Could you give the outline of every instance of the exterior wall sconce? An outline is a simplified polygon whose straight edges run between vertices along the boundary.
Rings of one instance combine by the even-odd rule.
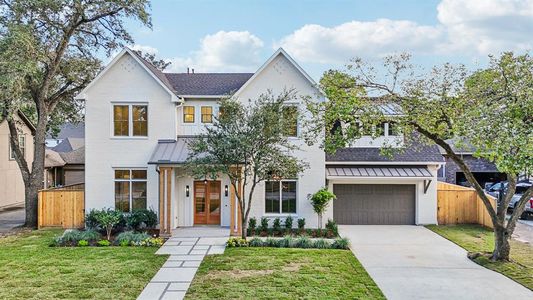
[[[228,197],[228,185],[225,185],[224,189],[224,193],[225,197]]]
[[[189,197],[190,193],[190,190],[189,185],[186,185],[185,191],[186,197]]]

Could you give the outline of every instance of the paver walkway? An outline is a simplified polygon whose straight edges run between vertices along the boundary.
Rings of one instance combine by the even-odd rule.
[[[467,259],[467,252],[462,248],[431,231],[421,226],[387,226],[383,225],[373,226],[361,226],[339,225],[339,234],[350,239],[352,251],[388,299],[392,300],[401,299],[481,299],[485,300],[498,299],[533,299],[533,292],[503,275],[485,268]]]
[[[229,229],[218,227],[191,227],[187,228],[181,228],[174,231],[172,237],[155,253],[161,255],[171,255],[162,267],[147,285],[137,299],[142,300],[152,300],[183,299],[192,280],[205,255],[216,254],[223,254],[229,235]]]

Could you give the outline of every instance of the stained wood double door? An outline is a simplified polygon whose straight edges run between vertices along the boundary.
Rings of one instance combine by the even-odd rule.
[[[194,224],[205,224],[220,225],[221,200],[221,181],[194,181]]]

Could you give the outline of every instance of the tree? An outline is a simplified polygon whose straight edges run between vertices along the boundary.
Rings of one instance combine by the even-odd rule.
[[[291,154],[298,149],[295,144],[290,142],[285,134],[285,129],[291,121],[286,118],[281,118],[288,101],[294,100],[296,96],[292,91],[286,91],[275,97],[269,92],[261,95],[255,100],[246,105],[233,98],[223,99],[220,103],[220,116],[215,118],[214,124],[205,128],[205,134],[194,140],[189,145],[191,152],[187,163],[188,169],[195,178],[217,178],[217,174],[223,174],[228,176],[237,198],[241,216],[242,237],[246,238],[249,213],[255,190],[259,183],[269,180],[279,180],[283,178],[296,178],[308,165]]]
[[[320,230],[322,227],[322,218],[323,214],[326,210],[330,202],[336,199],[336,196],[330,191],[326,188],[321,189],[311,196],[310,200],[312,205],[315,212],[318,216],[318,223]]]
[[[124,27],[124,19],[129,18],[136,19],[145,25],[151,27],[150,17],[147,11],[149,7],[148,0],[85,0],[1,0],[0,5],[0,28],[3,47],[14,51],[2,52],[0,64],[3,71],[8,66],[22,66],[27,65],[32,68],[17,68],[7,76],[2,76],[0,85],[13,87],[0,90],[2,102],[0,106],[2,116],[7,119],[10,132],[10,142],[25,185],[26,227],[37,227],[37,191],[42,188],[44,173],[45,138],[49,123],[57,110],[72,105],[73,96],[86,86],[101,68],[101,63],[97,56],[100,52],[110,53],[125,43],[132,43],[133,39]],[[35,111],[34,162],[30,164],[22,155],[19,145],[14,112],[23,107],[29,107]],[[19,51],[15,51],[20,44],[25,47]]]
[[[385,58],[381,68],[366,63],[360,59],[355,59],[348,65],[346,71],[329,70],[321,79],[321,84],[330,102],[319,104],[308,104],[314,116],[310,132],[317,132],[326,128],[325,150],[331,152],[357,139],[366,131],[375,136],[380,134],[379,129],[371,130],[383,122],[388,122],[403,134],[405,146],[409,146],[416,140],[423,143],[439,145],[460,168],[483,202],[492,220],[495,237],[495,249],[491,256],[491,260],[508,260],[510,248],[509,241],[517,220],[533,193],[532,187],[524,193],[510,219],[506,222],[507,207],[514,193],[518,175],[533,168],[533,129],[531,125],[533,118],[532,60],[529,55],[515,56],[508,52],[499,58],[492,58],[488,68],[471,74],[462,66],[447,64],[434,68],[428,73],[420,72],[409,61],[409,55],[392,56]],[[450,140],[460,144],[470,143],[476,150],[474,155],[494,162],[499,170],[507,174],[508,188],[503,199],[494,210],[488,197],[461,156],[451,147]],[[396,150],[390,145],[384,145],[382,149],[385,156]],[[384,108],[396,110],[396,115],[384,114]]]
[[[141,57],[149,62],[155,67],[161,71],[163,71],[172,64],[170,63],[172,62],[156,58],[156,55],[152,53],[143,53],[142,51],[138,50],[134,50],[135,54],[136,53]]]

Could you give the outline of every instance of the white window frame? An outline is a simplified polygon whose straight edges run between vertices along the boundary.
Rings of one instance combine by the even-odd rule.
[[[147,102],[111,102],[111,123],[110,130],[111,138],[116,139],[148,139],[150,132],[150,123],[151,115],[149,106]],[[147,136],[133,136],[133,106],[146,106],[148,115],[147,128]],[[114,106],[128,106],[128,136],[119,136],[115,135],[114,128]]]
[[[116,195],[115,182],[129,182],[129,203],[130,213],[132,210],[132,195],[133,182],[145,182],[146,184],[146,195],[147,193],[146,199],[147,203],[146,204],[146,208],[144,209],[148,209],[148,170],[145,168],[122,168],[116,167],[118,168],[113,168],[113,198],[114,202],[113,204],[116,209],[116,198],[115,200]],[[146,179],[133,179],[132,176],[132,171],[146,171]],[[129,179],[119,179],[115,178],[115,171],[129,171]]]
[[[25,145],[22,147],[22,152],[24,159],[26,156],[26,136],[23,134],[18,134],[19,140],[19,148],[21,144]],[[9,154],[9,160],[11,161],[15,161],[14,152],[11,146],[11,140],[10,142],[11,136],[8,136]]]
[[[211,105],[201,105],[200,108],[200,122],[203,124],[213,124],[214,122],[215,114],[215,110],[213,106]],[[211,108],[211,122],[204,122],[203,119],[203,115],[204,115],[202,111],[203,108]],[[190,123],[189,123],[187,124],[192,124]]]
[[[266,212],[266,196],[264,199],[265,203],[263,204],[265,216],[296,216],[298,212],[299,192],[298,193],[299,185],[298,180],[296,179],[284,179],[279,181],[275,180],[267,181],[264,183],[269,182],[276,182],[280,185],[279,194],[279,212]],[[294,213],[290,212],[282,212],[282,194],[283,190],[281,184],[284,182],[295,182],[296,184],[296,206],[295,211]],[[265,188],[263,192],[264,197],[266,193],[266,185],[265,183]]]

